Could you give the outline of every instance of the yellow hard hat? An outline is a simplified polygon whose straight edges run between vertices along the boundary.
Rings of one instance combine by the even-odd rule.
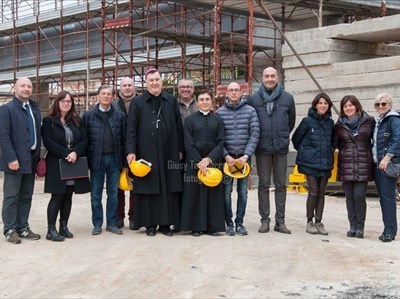
[[[130,169],[133,174],[138,177],[143,177],[147,175],[150,172],[152,164],[142,159],[139,160],[131,162],[129,166]]]
[[[235,164],[231,166],[227,163],[224,164],[224,169],[223,169],[225,174],[233,178],[244,178],[248,176],[250,172],[250,167],[248,163],[247,162],[244,164],[240,164],[236,161],[235,160]]]
[[[207,172],[204,176],[201,170],[199,170],[197,175],[199,180],[205,185],[209,187],[215,187],[219,185],[222,180],[222,173],[219,169],[215,168],[207,168]]]
[[[119,181],[119,189],[126,191],[131,191],[133,190],[133,186],[132,179],[129,177],[128,172],[129,171],[128,168],[123,168],[120,174]]]

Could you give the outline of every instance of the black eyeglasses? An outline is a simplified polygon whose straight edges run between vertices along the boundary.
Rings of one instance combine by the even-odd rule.
[[[380,106],[385,107],[387,107],[385,106],[389,103],[385,102],[379,102],[381,103],[376,103],[373,105],[377,108]]]

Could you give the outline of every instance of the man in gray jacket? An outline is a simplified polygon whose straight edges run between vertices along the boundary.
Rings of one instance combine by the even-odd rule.
[[[181,115],[182,123],[184,123],[184,119],[188,116],[198,111],[198,107],[197,107],[194,95],[194,90],[195,92],[193,81],[189,79],[181,79],[178,84],[178,91],[179,95],[178,100],[179,108]]]
[[[289,93],[283,90],[283,87],[278,83],[279,79],[276,69],[269,67],[263,70],[262,79],[263,84],[260,87],[258,91],[254,92],[248,99],[248,103],[256,109],[260,124],[260,139],[256,151],[256,165],[259,178],[258,194],[259,206],[259,211],[261,218],[261,225],[258,232],[265,233],[269,232],[270,214],[270,207],[269,192],[271,180],[271,174],[273,174],[275,189],[275,203],[276,209],[274,230],[281,233],[291,234],[291,232],[285,225],[286,185],[287,165],[287,156],[289,148],[290,134],[294,127],[296,114],[293,96]]]
[[[122,113],[127,117],[130,105],[132,100],[136,93],[135,88],[134,81],[129,77],[122,77],[120,84],[120,88],[118,96],[112,103],[112,106],[118,111]],[[117,211],[117,218],[116,225],[120,228],[124,227],[125,209],[125,192],[118,187],[118,192],[117,196],[118,200]],[[134,208],[134,198],[133,191],[129,191],[129,208],[128,212],[129,220],[129,227],[132,231],[134,228],[133,210]]]
[[[224,124],[225,138],[223,153],[226,162],[229,166],[233,166],[237,163],[244,166],[246,162],[251,164],[250,160],[257,146],[259,138],[259,123],[256,111],[253,107],[247,105],[246,100],[242,98],[242,92],[239,84],[235,82],[228,84],[227,91],[227,98],[223,106],[217,110],[216,114],[220,117]],[[238,197],[235,223],[236,225],[236,232],[240,235],[248,235],[247,231],[243,223],[247,203],[248,187],[248,175],[244,178],[237,179],[237,189]],[[230,236],[234,236],[235,232],[232,219],[233,215],[231,205],[231,198],[233,183],[233,178],[225,175],[224,177],[223,184],[225,207],[226,234]]]

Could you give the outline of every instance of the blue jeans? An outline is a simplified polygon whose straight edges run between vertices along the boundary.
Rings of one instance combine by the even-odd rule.
[[[248,176],[242,179],[237,179],[237,191],[238,197],[237,202],[236,217],[235,222],[237,226],[243,225],[243,221],[245,214],[247,202],[248,192]],[[228,176],[224,176],[223,181],[224,202],[225,208],[225,219],[227,226],[233,226],[232,218],[233,214],[231,206],[232,202],[231,197],[233,186],[233,178]]]
[[[113,226],[116,224],[117,194],[120,171],[116,162],[115,154],[111,154],[109,155],[102,155],[101,159],[100,168],[90,171],[91,181],[91,197],[92,219],[93,226],[102,226],[103,222],[103,214],[102,197],[105,177],[106,179],[106,187],[107,199],[106,214],[107,226]]]
[[[382,213],[382,217],[384,225],[384,233],[386,234],[397,235],[397,214],[396,195],[397,179],[388,177],[379,169],[378,169],[376,164],[374,164],[374,174],[376,187],[380,198],[380,204]]]
[[[28,220],[31,208],[32,197],[34,189],[35,177],[34,173],[25,174],[4,172],[3,193],[3,197],[2,216],[4,227],[3,231],[4,235],[9,229],[15,229],[19,231],[25,228],[29,227]]]

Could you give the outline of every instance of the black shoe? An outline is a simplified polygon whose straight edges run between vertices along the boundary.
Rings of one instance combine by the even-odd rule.
[[[156,231],[155,227],[147,227],[146,230],[146,235],[149,236],[154,236],[156,235]]]
[[[357,230],[355,233],[355,237],[358,238],[363,238],[364,236],[364,232],[361,230]]]
[[[217,237],[217,236],[221,236],[221,234],[215,231],[209,231],[208,230],[207,235]]]
[[[172,232],[175,233],[179,233],[180,231],[180,226],[178,225],[173,225]]]
[[[394,240],[395,240],[395,235],[383,233],[380,237],[379,235],[379,240],[381,240],[383,242],[390,242]]]
[[[201,236],[201,232],[199,231],[192,231],[192,236],[195,237],[200,237]]]
[[[60,235],[65,237],[66,238],[73,238],[73,235],[69,230],[67,226],[67,221],[61,220],[60,219],[60,224],[59,233]]]
[[[134,222],[133,220],[129,220],[129,229],[131,230],[138,230],[136,229],[135,229]]]
[[[100,235],[102,232],[102,230],[100,226],[94,226],[93,230],[92,231],[92,235]]]
[[[351,228],[348,232],[347,230],[347,237],[355,237],[356,233],[356,230]]]
[[[124,226],[124,219],[119,219],[119,217],[116,221],[116,226],[119,228],[123,228]]]
[[[57,242],[64,241],[65,239],[65,237],[61,235],[56,231],[55,226],[56,225],[49,225],[48,231],[45,239]]]
[[[159,230],[163,235],[170,237],[173,236],[173,233],[169,227],[170,226],[161,226],[160,225]]]

